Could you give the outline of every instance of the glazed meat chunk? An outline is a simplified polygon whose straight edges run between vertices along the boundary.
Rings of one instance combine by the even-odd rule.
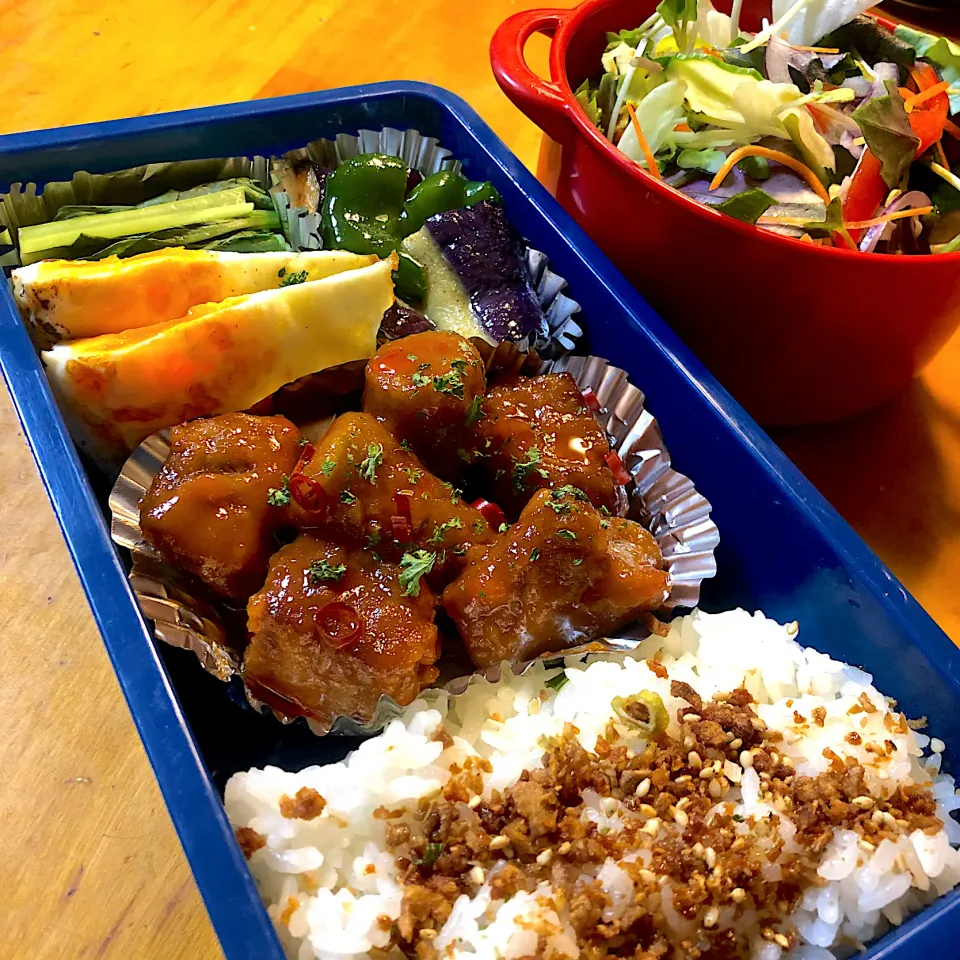
[[[601,515],[577,488],[567,487],[537,492],[514,525],[481,554],[478,550],[459,577],[444,590],[442,604],[455,623],[475,665],[483,667],[503,661],[522,661],[602,636],[660,606],[669,594],[660,550],[654,538],[636,522]]]
[[[244,680],[252,694],[288,716],[302,715],[327,724],[338,714],[368,721],[373,715],[379,698],[384,692],[404,706],[439,674],[433,665],[439,654],[433,595],[426,583],[412,581],[399,566],[378,561],[369,551],[342,547],[310,534],[303,534],[272,557],[266,585],[248,603],[248,624],[251,640],[244,657]]]
[[[561,373],[516,379],[494,386],[483,401],[482,416],[476,423],[477,448],[489,498],[497,502],[510,519],[515,519],[533,494],[540,489],[571,485],[584,491],[594,506],[620,515],[625,510],[626,496],[605,459],[610,452],[608,439],[584,401],[572,376]]]
[[[300,431],[283,417],[262,417],[233,413],[172,427],[170,453],[140,504],[141,528],[145,537],[169,562],[189,570],[217,594],[234,601],[244,601],[264,583],[270,554],[276,549],[275,530],[284,517],[271,503],[270,490],[282,488],[300,456]]]
[[[367,364],[363,408],[384,424],[395,437],[406,441],[429,469],[442,478],[458,481],[472,458],[465,442],[470,426],[479,416],[479,404],[486,389],[485,367],[479,353],[465,338],[451,332],[427,332],[404,338],[382,346]]]
[[[291,478],[291,490],[296,500],[305,481],[320,487],[315,512],[296,508],[293,519],[302,528],[314,527],[335,532],[335,537],[358,546],[368,545],[386,558],[398,563],[402,556],[418,549],[435,554],[431,583],[442,583],[443,571],[457,571],[470,545],[489,542],[495,535],[482,515],[460,498],[452,486],[431,474],[414,454],[404,449],[377,420],[367,413],[347,413],[339,417],[318,444],[302,471],[306,480]]]

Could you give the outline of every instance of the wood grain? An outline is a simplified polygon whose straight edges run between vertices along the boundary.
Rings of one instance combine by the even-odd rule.
[[[5,832],[0,847],[0,885],[4,898],[0,953],[4,958],[110,960],[208,960],[221,955],[7,396],[0,391],[0,728],[0,812]],[[462,7],[438,0],[303,0],[276,10],[244,0],[88,3],[77,0],[45,0],[39,3],[0,2],[3,103],[0,133],[394,78],[422,79],[449,87],[475,106],[529,167],[535,165],[540,135],[506,100],[493,83],[487,56],[489,37],[502,18],[537,3],[497,0]],[[960,595],[955,588],[960,554],[960,339],[956,337],[913,388],[886,408],[834,427],[779,432],[776,437],[955,639],[960,639]],[[547,41],[537,37],[527,50],[533,64],[543,68]]]

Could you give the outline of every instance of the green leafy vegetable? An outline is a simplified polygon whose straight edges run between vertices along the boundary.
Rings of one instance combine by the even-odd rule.
[[[563,688],[569,681],[569,678],[565,672],[561,672],[545,682],[546,687],[556,692]]]
[[[278,488],[269,488],[267,496],[267,502],[270,507],[286,507],[291,501],[291,496],[289,488],[289,477],[285,476],[282,479],[282,485]]]
[[[776,200],[760,188],[752,188],[715,205],[714,209],[743,222],[753,224],[772,206],[776,204]]]
[[[847,246],[853,248],[854,244],[845,225],[843,210],[843,200],[839,197],[835,197],[826,208],[825,218],[823,222],[812,221],[804,224],[804,229],[813,235],[829,237],[836,233],[840,234],[845,238]]]
[[[753,156],[748,156],[739,161],[737,165],[743,172],[748,177],[753,180],[764,181],[770,178],[770,166],[769,162],[765,157]]]
[[[909,45],[917,54],[938,67],[941,79],[950,83],[952,89],[957,91],[949,94],[951,115],[960,112],[960,45],[950,39],[926,34],[901,24],[896,27],[895,37]]]
[[[423,576],[428,575],[433,568],[437,558],[436,553],[423,550],[419,550],[412,554],[405,553],[400,562],[401,570],[399,580],[405,596],[418,597],[420,592],[420,581]]]
[[[436,392],[449,395],[461,400],[464,400],[464,391],[465,385],[463,379],[456,371],[452,370],[447,373],[442,375],[437,375],[433,377],[433,387]]]
[[[422,858],[413,858],[412,863],[419,867],[433,867],[443,852],[445,845],[441,842],[427,842],[424,847],[424,852]]]
[[[337,466],[336,461],[330,458],[328,458],[321,463],[321,470],[325,478],[326,477],[330,477]]]
[[[868,147],[881,163],[881,174],[886,185],[891,189],[898,187],[902,182],[916,156],[920,141],[912,129],[902,97],[894,84],[888,83],[888,96],[868,100],[853,112],[852,117],[859,125]]]
[[[572,540],[576,540],[577,536],[575,532],[571,530],[567,529],[562,529],[557,532],[557,536],[563,539]]]
[[[349,489],[344,489],[340,494],[340,498],[341,502],[347,505],[353,505],[357,503],[357,498]]]
[[[715,175],[719,171],[726,159],[726,154],[719,150],[705,149],[701,150],[683,149],[676,158],[676,163],[681,169],[690,170],[698,170]]]
[[[316,560],[311,563],[308,569],[309,578],[312,583],[329,582],[338,582],[343,579],[348,567],[344,564],[332,565],[325,560]]]
[[[279,285],[281,288],[300,284],[306,282],[308,278],[308,272],[304,270],[291,273],[284,276]]]
[[[465,424],[468,428],[473,425],[484,416],[482,406],[484,397],[478,395],[472,398],[467,411],[465,419]]]
[[[860,14],[817,41],[817,45],[844,50],[851,50],[857,53],[861,59],[873,64],[880,62],[889,62],[907,66],[913,64],[917,55],[909,41],[899,35],[902,28],[898,26],[894,34],[879,24],[871,17]]]
[[[532,447],[527,450],[525,459],[514,464],[512,477],[514,486],[518,491],[523,489],[531,472],[535,470],[545,479],[549,476],[546,470],[538,466],[541,461],[541,452],[537,447]]]
[[[433,544],[440,544],[444,539],[446,533],[451,530],[458,529],[462,529],[462,522],[458,517],[454,517],[437,525],[432,534],[429,542]]]
[[[587,117],[595,126],[600,127],[601,123],[601,115],[600,110],[597,104],[597,89],[591,85],[589,77],[580,85],[575,93],[575,98],[582,108]]]
[[[378,468],[383,462],[383,447],[380,443],[369,444],[367,451],[367,457],[362,460],[359,465],[359,475],[371,483],[376,483],[376,472]]]

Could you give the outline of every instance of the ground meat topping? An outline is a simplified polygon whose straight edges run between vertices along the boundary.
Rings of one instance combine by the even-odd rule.
[[[284,795],[280,798],[280,810],[283,817],[289,819],[313,820],[321,815],[327,804],[326,800],[314,789],[307,787],[302,787],[297,792],[294,798]]]
[[[526,771],[506,790],[486,789],[483,775],[491,770],[489,762],[473,759],[451,766],[449,783],[401,814],[391,810],[385,838],[399,868],[404,891],[401,917],[393,930],[392,943],[417,960],[442,960],[433,944],[459,896],[474,897],[485,884],[495,902],[551,885],[550,908],[564,911],[585,960],[627,956],[639,960],[735,960],[752,954],[748,926],[737,919],[756,916],[761,936],[788,952],[798,940],[787,919],[808,887],[822,883],[816,871],[837,829],[855,831],[867,846],[917,830],[941,829],[929,788],[902,785],[886,799],[871,796],[862,764],[825,749],[829,770],[815,777],[797,775],[782,749],[783,735],[765,727],[746,688],[706,701],[687,683],[672,681],[671,694],[689,705],[678,710],[678,735],[660,733],[639,752],[628,748],[613,720],[590,752],[583,747],[576,728],[567,723],[560,736],[544,742],[541,766]],[[777,814],[741,816],[725,797],[751,767],[759,779],[759,801]],[[611,859],[633,883],[632,900],[617,912],[597,873]],[[796,830],[789,846],[779,830],[779,816],[791,820]]]
[[[262,848],[266,845],[266,838],[250,827],[240,827],[235,832],[238,843],[246,859],[249,859],[258,850]]]

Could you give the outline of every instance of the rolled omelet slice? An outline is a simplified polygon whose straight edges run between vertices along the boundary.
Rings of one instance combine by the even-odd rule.
[[[305,273],[310,281],[373,264],[378,257],[338,251],[239,253],[171,248],[122,259],[113,256],[97,261],[45,260],[17,269],[12,274],[14,296],[24,320],[34,328],[45,346],[64,339],[75,339],[139,328],[182,317],[194,306],[277,288],[285,278]]]
[[[249,409],[282,386],[310,373],[371,356],[376,350],[376,336],[384,313],[394,302],[392,272],[398,263],[396,253],[384,260],[325,278],[194,307],[181,318],[130,331],[58,344],[42,354],[51,386],[82,428],[83,435],[75,437],[81,446],[109,460],[125,454],[157,430],[202,416]]]

